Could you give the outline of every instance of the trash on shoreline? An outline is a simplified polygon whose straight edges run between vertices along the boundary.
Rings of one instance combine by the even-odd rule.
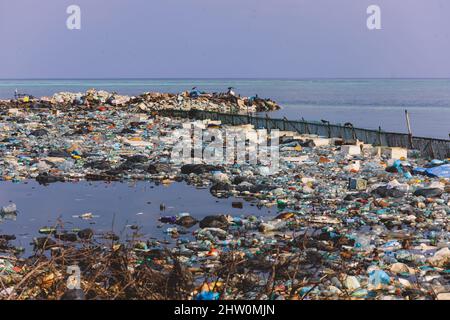
[[[356,140],[347,145],[345,140],[281,132],[279,171],[272,175],[267,165],[250,163],[213,165],[207,163],[179,164],[171,162],[170,154],[175,143],[174,130],[193,125],[211,130],[224,130],[231,127],[216,121],[196,121],[158,116],[158,108],[189,108],[188,103],[209,109],[215,103],[214,111],[242,104],[236,97],[204,94],[146,94],[139,97],[127,97],[91,90],[86,95],[58,94],[51,98],[12,107],[11,103],[0,102],[1,120],[0,172],[3,180],[16,183],[33,178],[42,185],[80,181],[149,181],[164,185],[183,181],[196,188],[207,189],[218,198],[233,198],[229,209],[239,209],[239,215],[232,216],[227,212],[212,212],[201,218],[194,212],[174,212],[170,203],[160,203],[159,222],[164,234],[161,240],[139,234],[139,225],[130,225],[131,239],[118,234],[85,229],[74,231],[52,226],[42,227],[33,241],[35,254],[27,258],[17,258],[13,239],[0,235],[0,250],[8,255],[0,260],[5,269],[14,271],[0,277],[6,288],[0,294],[20,299],[56,299],[75,297],[90,299],[400,299],[442,299],[449,295],[449,248],[450,184],[447,172],[450,159],[426,159],[419,156],[408,158],[409,150],[383,147],[376,152],[366,152],[378,146],[360,146]],[[66,291],[66,265],[74,262],[81,267],[83,294]],[[248,206],[271,208],[271,216],[254,216],[245,211]],[[96,218],[92,212],[75,215],[72,225]],[[2,206],[0,217],[16,213],[16,206]]]

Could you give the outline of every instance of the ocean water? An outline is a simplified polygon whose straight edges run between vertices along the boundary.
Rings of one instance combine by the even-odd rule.
[[[179,92],[190,89],[195,85],[201,90],[212,92],[225,91],[232,85],[237,93],[247,96],[257,94],[261,97],[270,98],[276,101],[282,106],[281,110],[271,113],[272,118],[285,116],[289,119],[327,120],[333,123],[341,123],[350,122],[356,127],[376,129],[380,126],[384,131],[406,132],[405,109],[409,110],[413,135],[448,139],[450,132],[450,79],[339,79],[321,80],[317,79],[289,80],[266,80],[206,79],[150,80],[140,79],[138,80],[0,80],[0,99],[12,98],[16,88],[22,93],[26,93],[36,96],[48,96],[60,91],[83,92],[90,88],[102,89],[123,94],[136,95],[146,91]]]

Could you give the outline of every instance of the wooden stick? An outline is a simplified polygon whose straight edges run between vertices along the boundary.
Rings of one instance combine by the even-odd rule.
[[[410,123],[409,114],[407,110],[405,110],[405,114],[407,126],[409,142],[409,146],[412,150],[413,147],[412,134]]]

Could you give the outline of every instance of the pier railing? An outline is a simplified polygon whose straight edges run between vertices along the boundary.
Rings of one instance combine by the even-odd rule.
[[[401,147],[418,150],[423,157],[441,159],[450,158],[450,140],[420,137],[411,137],[407,134],[381,131],[381,129],[377,130],[365,129],[333,124],[307,121],[303,120],[274,119],[267,116],[265,117],[242,114],[221,113],[217,112],[200,110],[187,110],[169,109],[158,112],[162,115],[200,120],[210,119],[211,120],[219,120],[224,124],[234,125],[251,124],[256,128],[277,129],[285,131],[294,131],[303,134],[312,134],[327,137],[337,137],[345,139],[357,139],[373,145],[393,147]]]

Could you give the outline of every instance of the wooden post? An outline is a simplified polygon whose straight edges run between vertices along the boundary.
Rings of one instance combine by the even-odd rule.
[[[331,128],[330,123],[331,122],[327,121],[327,128],[328,134],[328,138],[331,138]]]
[[[379,126],[378,135],[378,143],[380,147],[382,145],[381,134],[381,126]]]
[[[303,116],[302,119],[302,120],[304,123],[307,135],[308,134],[310,134],[310,130],[308,124],[304,118]]]
[[[430,141],[429,144],[430,150],[430,154],[433,159],[435,158],[435,153],[434,153],[432,141]]]
[[[412,149],[413,149],[413,145],[412,134],[410,123],[409,115],[407,110],[405,110],[405,114],[407,127],[408,132],[409,148]]]

